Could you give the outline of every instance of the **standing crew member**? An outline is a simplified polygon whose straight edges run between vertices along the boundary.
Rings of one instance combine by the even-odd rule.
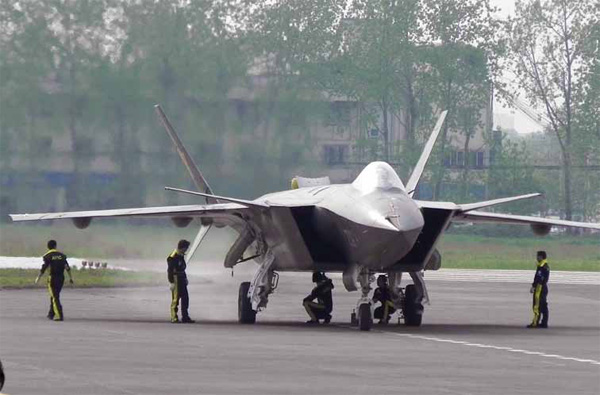
[[[177,315],[178,311],[179,300],[181,300],[181,308],[182,318],[181,322],[186,323],[196,322],[190,318],[188,313],[189,301],[189,297],[187,288],[188,280],[185,272],[186,268],[186,264],[184,256],[188,249],[190,244],[189,241],[181,239],[178,243],[177,247],[170,255],[167,259],[168,267],[168,279],[172,296],[171,309],[171,322],[176,323],[180,322]]]
[[[303,301],[303,305],[305,308],[311,319],[306,323],[313,324],[318,324],[320,319],[323,319],[326,324],[330,322],[333,305],[332,300],[332,290],[334,287],[332,281],[326,277],[324,273],[320,272],[314,272],[312,276],[312,281],[317,284],[312,291]],[[313,301],[317,298],[317,302]]]
[[[531,328],[547,328],[549,315],[547,302],[548,288],[547,284],[549,279],[550,269],[547,260],[547,255],[545,251],[537,251],[537,268],[533,282],[530,291],[533,295],[533,321],[526,327]]]
[[[39,274],[35,280],[36,285],[44,273],[49,266],[49,274],[47,282],[48,291],[50,296],[50,307],[47,318],[56,321],[63,321],[64,317],[62,307],[60,300],[60,295],[64,282],[64,271],[66,270],[69,276],[70,283],[73,284],[70,268],[67,259],[66,255],[57,250],[57,242],[54,240],[49,240],[47,244],[48,249],[47,253],[43,256],[43,264]]]
[[[392,314],[396,311],[395,306],[393,301],[392,292],[388,285],[387,276],[383,275],[379,275],[377,279],[378,288],[375,289],[373,296],[373,302],[381,302],[381,306],[377,307],[374,311],[374,318],[380,319],[379,324],[387,324],[390,319]]]

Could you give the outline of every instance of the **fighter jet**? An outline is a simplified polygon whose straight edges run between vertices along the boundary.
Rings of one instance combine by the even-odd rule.
[[[295,189],[272,193],[250,200],[215,195],[204,177],[190,156],[159,105],[154,108],[199,191],[192,191],[168,187],[166,189],[206,198],[206,204],[67,212],[10,215],[14,222],[65,219],[71,219],[77,228],[86,228],[94,218],[119,217],[169,217],[178,227],[185,227],[198,218],[201,226],[188,254],[189,260],[212,226],[233,228],[238,235],[225,257],[224,265],[227,269],[253,258],[259,265],[252,281],[240,283],[238,299],[238,318],[241,323],[255,323],[257,313],[265,309],[269,298],[277,286],[280,272],[342,272],[343,284],[348,291],[360,290],[360,297],[351,318],[363,330],[370,330],[373,322],[373,306],[369,295],[375,273],[386,273],[398,307],[406,325],[420,326],[424,310],[423,304],[430,302],[423,274],[424,270],[438,270],[443,262],[436,245],[451,223],[462,222],[530,225],[534,233],[545,236],[553,226],[586,228],[600,230],[600,224],[548,219],[535,217],[485,212],[480,209],[504,203],[541,196],[537,193],[466,204],[417,200],[414,195],[447,113],[441,114],[408,181],[405,185],[391,166],[384,162],[373,162],[367,165],[351,184],[330,184],[329,178],[311,179],[298,177],[294,181]],[[401,282],[404,273],[411,277],[413,283],[401,288]]]

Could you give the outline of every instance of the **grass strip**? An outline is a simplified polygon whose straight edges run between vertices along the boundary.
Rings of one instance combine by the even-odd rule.
[[[78,270],[74,268],[72,272],[74,283],[73,287],[78,288],[84,288],[101,287],[105,288],[114,287],[132,287],[141,286],[164,285],[167,283],[166,274],[151,272],[129,271],[106,269],[97,269],[93,270],[85,269]],[[34,284],[34,280],[39,273],[38,269],[0,269],[0,289],[15,289],[36,288],[45,289],[47,285],[47,273],[41,278],[38,284]],[[68,282],[68,275],[65,275],[65,287],[72,287]]]

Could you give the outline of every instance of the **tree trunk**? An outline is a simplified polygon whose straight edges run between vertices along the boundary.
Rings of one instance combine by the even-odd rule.
[[[388,121],[388,106],[386,101],[384,100],[382,107],[383,119],[383,126],[384,148],[384,161],[389,163],[390,157],[389,159],[389,154],[390,150],[389,147],[390,141]]]
[[[470,133],[466,133],[466,137],[464,146],[463,151],[464,149],[464,159],[462,172],[461,179],[461,202],[465,202],[468,195],[468,179],[469,165],[468,161],[469,155],[469,146],[471,135]]]
[[[569,151],[563,150],[563,166],[564,186],[565,200],[564,198],[565,218],[567,220],[572,220],[572,201],[571,188],[572,190],[571,181],[571,163]]]

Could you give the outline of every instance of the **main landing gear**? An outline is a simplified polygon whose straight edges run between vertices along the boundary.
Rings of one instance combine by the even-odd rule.
[[[252,282],[243,282],[240,284],[238,298],[238,322],[245,324],[253,324],[256,320],[256,313],[266,308],[268,301],[268,297],[277,287],[279,278],[279,274],[270,269],[274,261],[274,255],[268,250],[260,267],[254,276]]]
[[[357,325],[361,331],[369,331],[373,324],[373,308],[371,299],[368,297],[371,290],[371,284],[376,278],[366,270],[362,269],[358,274],[357,279],[360,285],[361,297],[357,303],[357,307],[351,316],[351,325]]]
[[[414,284],[407,285],[404,290],[400,287],[402,273],[391,273],[388,275],[389,279],[389,286],[392,292],[394,305],[399,315],[398,322],[403,319],[406,326],[420,326],[422,322],[422,318],[424,311],[423,303],[429,303],[429,299],[422,272],[409,272]],[[358,326],[361,331],[368,331],[372,328],[373,322],[373,308],[372,301],[368,296],[371,290],[370,284],[374,281],[375,277],[366,271],[361,271],[357,279],[360,284],[362,294],[357,304],[357,307],[351,316],[351,325]]]

